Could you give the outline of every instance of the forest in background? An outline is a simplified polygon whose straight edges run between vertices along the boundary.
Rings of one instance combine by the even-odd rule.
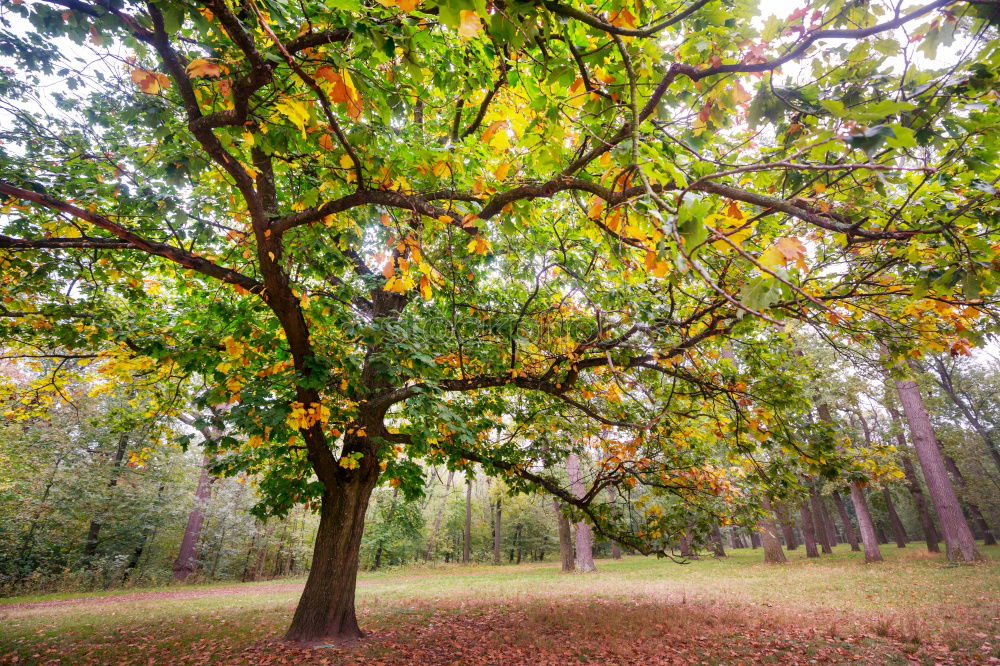
[[[244,473],[226,477],[211,473],[215,461],[197,437],[185,448],[178,443],[179,436],[192,431],[182,410],[180,419],[142,412],[142,384],[97,391],[84,391],[40,417],[3,419],[0,431],[0,589],[4,595],[214,581],[255,581],[300,576],[308,570],[318,518],[310,505],[297,506],[284,517],[254,517],[257,479]],[[502,480],[476,475],[474,465],[471,474],[428,466],[426,493],[409,501],[390,483],[376,489],[369,509],[361,551],[361,568],[369,570],[412,564],[483,563],[499,564],[558,560],[567,551],[572,568],[576,529],[553,498],[536,494],[512,494]],[[920,385],[949,473],[976,538],[988,545],[996,543],[1000,512],[1000,361],[992,345],[969,356],[932,355],[921,365]],[[940,533],[905,425],[878,384],[841,368],[822,388],[845,406],[843,414],[880,468],[867,470],[871,479],[862,487],[880,546],[939,549]],[[815,494],[790,499],[777,507],[776,535],[785,548],[824,552],[837,543],[860,544],[858,519],[848,483],[816,479],[807,485]],[[679,560],[761,545],[761,531],[752,525],[720,525],[672,545]],[[609,540],[593,539],[590,558],[619,557],[621,550]],[[29,366],[7,360],[5,368],[30,376]],[[837,364],[832,358],[810,357],[809,362]],[[584,475],[592,461],[581,460]]]

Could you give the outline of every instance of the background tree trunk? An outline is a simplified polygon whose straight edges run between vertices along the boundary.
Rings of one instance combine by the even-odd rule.
[[[971,562],[981,559],[975,540],[962,512],[956,493],[948,478],[943,459],[936,442],[936,437],[917,385],[913,380],[899,380],[895,385],[911,432],[911,436],[941,527],[946,546],[947,557],[951,561]]]
[[[883,488],[881,492],[885,504],[896,543],[899,548],[905,548],[907,541],[907,536],[902,523],[897,513],[889,489]]]
[[[955,388],[951,375],[940,358],[935,357],[933,364],[939,379],[938,383],[952,402],[953,402],[983,441],[988,452],[995,466],[1000,472],[1000,439],[997,435],[996,429],[986,425],[971,404],[964,399]]]
[[[843,500],[837,491],[832,492],[833,500],[844,527],[845,536],[853,551],[860,551],[857,535]]]
[[[713,524],[711,528],[711,536],[713,544],[713,557],[726,557],[722,533],[718,524]]]
[[[447,507],[448,496],[454,477],[454,470],[449,470],[445,485],[442,506],[435,517],[431,533],[429,536],[426,550],[424,554],[424,563],[428,562],[434,549],[443,516]]]
[[[85,542],[83,552],[83,559],[85,564],[89,564],[94,557],[99,543],[99,534],[103,524],[96,518],[91,520]],[[128,433],[122,433],[119,438],[113,460],[113,465],[110,478],[107,487],[110,490],[116,487],[128,441]]]
[[[814,534],[824,554],[831,554],[832,550],[829,538],[829,534],[823,520],[823,511],[819,494],[815,487],[810,484],[809,494],[814,530]]]
[[[575,538],[576,546],[576,568],[582,572],[589,572],[597,570],[593,558],[593,539],[590,526],[582,520],[575,524],[576,532]],[[566,460],[567,470],[572,492],[578,497],[583,497],[585,493],[582,474],[579,459],[575,453],[571,453]]]
[[[463,539],[463,564],[469,564],[471,553],[471,530],[472,508],[472,479],[467,477],[466,484],[465,519]]]
[[[561,509],[559,501],[554,498],[552,500],[557,519],[561,562],[561,570],[564,572],[572,572],[575,568],[575,559],[572,542],[571,528],[569,519]]]
[[[964,503],[973,521],[973,526],[978,528],[985,545],[996,545],[996,540],[989,527],[978,505],[966,499]],[[965,479],[953,458],[945,453],[941,442],[937,439],[937,444],[938,448],[941,452],[945,465],[954,481],[964,492],[965,488]]]
[[[190,512],[177,557],[172,568],[174,580],[185,581],[196,568],[196,551],[206,510],[210,499],[211,491],[211,478],[209,473],[210,457],[205,453],[202,461],[201,470],[194,498],[194,504]]]
[[[769,564],[782,564],[788,562],[778,537],[779,531],[776,520],[770,516],[760,521],[758,527],[763,545],[764,557],[764,563]],[[770,513],[772,508],[770,501],[766,498],[763,499],[763,508]]]
[[[499,565],[501,560],[502,522],[502,498],[498,497],[495,505],[493,538],[493,561],[494,565]]]
[[[812,512],[809,507],[810,500],[805,498],[800,507],[801,530],[808,558],[816,558],[820,557],[814,532]]]
[[[787,550],[796,550],[797,544],[794,529],[794,521],[788,513],[787,505],[783,503],[777,506],[776,512]]]
[[[870,563],[882,560],[874,525],[863,490],[858,482],[852,482],[850,489],[852,501],[858,521],[864,548],[865,563]]]

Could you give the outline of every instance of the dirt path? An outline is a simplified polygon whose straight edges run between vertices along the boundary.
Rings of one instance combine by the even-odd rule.
[[[303,583],[273,583],[257,585],[236,584],[224,586],[181,588],[99,596],[5,604],[0,604],[0,617],[40,610],[79,607],[92,608],[123,603],[155,601],[183,600],[222,596],[241,596],[302,591]]]

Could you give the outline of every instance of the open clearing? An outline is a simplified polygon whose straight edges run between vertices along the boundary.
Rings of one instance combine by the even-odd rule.
[[[801,549],[792,552],[789,565],[777,567],[760,564],[761,550],[732,551],[724,561],[708,557],[684,566],[650,558],[629,557],[619,562],[599,561],[596,575],[562,575],[555,564],[518,566],[413,568],[362,575],[358,592],[359,618],[370,636],[353,645],[307,647],[277,642],[291,616],[302,582],[280,582],[139,590],[102,595],[33,597],[0,602],[0,659],[3,663],[116,664],[488,663],[493,664],[532,663],[800,663],[939,664],[1000,663],[1000,548],[985,548],[993,561],[979,566],[949,567],[915,543],[905,550],[884,546],[887,563],[865,567],[859,555],[840,545],[832,556],[808,562]]]

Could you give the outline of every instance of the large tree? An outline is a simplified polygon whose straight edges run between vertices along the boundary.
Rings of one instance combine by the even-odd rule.
[[[797,318],[831,337],[864,338],[885,302],[908,298],[923,329],[902,318],[887,336],[955,347],[985,309],[996,282],[996,155],[998,46],[995,3],[944,0],[896,6],[831,1],[756,22],[754,5],[726,0],[575,3],[462,0],[207,1],[49,0],[4,5],[2,47],[12,66],[2,70],[0,166],[3,342],[70,357],[98,353],[103,368],[144,371],[153,365],[198,387],[206,405],[230,404],[217,420],[216,471],[255,473],[263,512],[281,514],[300,501],[314,503],[321,516],[310,575],[287,637],[358,636],[353,593],[365,512],[375,484],[385,480],[413,497],[424,481],[418,459],[505,476],[511,490],[545,489],[618,542],[640,552],[663,551],[692,521],[682,508],[704,502],[704,521],[757,503],[742,487],[777,486],[776,499],[795,482],[784,466],[830,468],[837,456],[828,440],[796,444],[782,415],[804,413],[795,360],[773,324]],[[584,494],[572,493],[553,469],[580,447],[570,438],[547,437],[567,409],[589,424],[588,451],[598,454]],[[610,488],[659,496],[642,516],[601,500]]]

